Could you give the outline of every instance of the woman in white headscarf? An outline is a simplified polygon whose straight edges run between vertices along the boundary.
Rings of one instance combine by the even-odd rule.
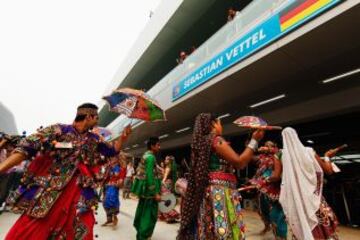
[[[287,128],[282,131],[283,143],[283,149],[281,158],[283,166],[283,172],[280,196],[279,199],[285,213],[287,220],[295,238],[301,240],[310,240],[314,239],[319,240],[334,240],[338,239],[336,228],[338,223],[335,214],[327,203],[322,195],[323,179],[323,173],[332,174],[333,170],[330,162],[322,160],[315,152],[312,148],[306,147],[301,143],[295,130],[291,128]]]

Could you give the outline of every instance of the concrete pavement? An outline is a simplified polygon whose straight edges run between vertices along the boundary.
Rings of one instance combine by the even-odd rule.
[[[96,239],[103,240],[135,240],[136,232],[132,225],[133,220],[137,203],[137,200],[122,200],[121,198],[122,203],[118,226],[116,228],[110,227],[103,227],[99,226],[106,220],[105,211],[100,207],[96,216],[98,224],[95,225],[94,234],[98,236]],[[264,235],[259,235],[259,233],[262,229],[263,225],[257,213],[244,210],[244,218],[246,226],[248,240],[269,240],[274,239],[270,231]],[[171,240],[175,239],[179,224],[167,224],[158,220],[152,240]],[[4,239],[6,233],[19,216],[12,213],[6,212],[0,215],[0,239]],[[345,240],[353,240],[360,239],[360,229],[355,229],[343,227],[339,227],[339,231],[340,239]]]

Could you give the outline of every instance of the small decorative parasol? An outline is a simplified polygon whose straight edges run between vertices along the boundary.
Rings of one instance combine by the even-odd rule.
[[[234,121],[234,124],[238,125],[240,127],[256,129],[267,130],[281,130],[282,128],[283,127],[277,126],[272,126],[268,125],[266,121],[258,117],[254,116],[242,116]]]
[[[110,106],[110,111],[125,115],[130,118],[140,119],[146,121],[152,121],[167,120],[164,112],[161,108],[157,101],[144,92],[143,91],[129,88],[123,88],[114,91],[111,95],[102,97],[107,101]]]

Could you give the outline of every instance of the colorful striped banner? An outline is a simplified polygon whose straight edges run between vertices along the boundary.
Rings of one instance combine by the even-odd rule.
[[[281,31],[284,31],[296,24],[320,9],[333,1],[331,0],[308,0],[304,2],[300,1],[298,6],[286,14],[284,16],[281,12],[280,15]]]
[[[198,67],[191,73],[183,78],[179,81],[174,83],[172,94],[172,101],[174,101],[185,95],[189,92],[206,82],[235,64],[240,62],[255,52],[279,38],[287,34],[294,29],[300,26],[311,19],[342,1],[343,0],[288,0],[288,3],[279,11],[260,24],[255,27],[235,41],[228,47],[203,64]]]

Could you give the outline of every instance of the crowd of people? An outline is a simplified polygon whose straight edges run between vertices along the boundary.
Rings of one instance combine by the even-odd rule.
[[[256,164],[257,170],[249,185],[258,191],[259,211],[265,227],[263,232],[272,229],[275,239],[287,239],[290,231],[294,239],[338,239],[336,228],[338,223],[335,215],[322,195],[323,175],[334,173],[332,164],[328,159],[335,155],[336,150],[331,150],[325,153],[325,158],[319,157],[312,148],[305,147],[299,139],[295,130],[289,127],[282,130],[283,148],[279,149],[273,141],[266,141],[262,147],[258,147],[265,134],[264,130],[254,130],[242,153],[237,153],[223,137],[221,121],[210,113],[201,113],[195,118],[191,146],[191,162],[185,178],[178,179],[175,157],[168,155],[160,165],[156,158],[160,150],[160,141],[158,137],[151,137],[147,142],[147,150],[143,155],[135,171],[133,160],[128,158],[121,152],[122,146],[132,131],[130,126],[126,127],[118,139],[112,142],[107,142],[93,131],[99,119],[97,106],[88,103],[78,106],[73,124],[56,124],[43,128],[39,128],[37,132],[25,138],[12,138],[3,134],[0,142],[1,156],[0,166],[1,186],[1,202],[7,200],[8,206],[22,214],[7,234],[6,239],[93,239],[93,230],[95,222],[94,212],[98,207],[98,202],[102,201],[107,218],[103,226],[117,226],[120,205],[120,188],[123,188],[123,200],[135,196],[139,199],[133,224],[136,230],[138,240],[151,239],[157,220],[169,223],[180,222],[177,240],[228,239],[236,240],[245,239],[246,230],[242,213],[242,199],[234,172],[252,163]],[[158,211],[164,195],[176,193],[181,197],[180,213],[175,208],[165,212]],[[4,179],[11,175],[11,170],[27,161],[18,187],[3,186]]]
[[[17,189],[20,183],[23,173],[25,167],[28,163],[28,161],[24,161],[22,164],[15,166],[0,174],[0,213],[6,210],[7,206],[6,205],[6,200],[13,190]],[[15,148],[17,144],[23,136],[16,135],[12,135],[1,132],[0,135],[0,163],[6,160],[6,159],[11,153]]]

